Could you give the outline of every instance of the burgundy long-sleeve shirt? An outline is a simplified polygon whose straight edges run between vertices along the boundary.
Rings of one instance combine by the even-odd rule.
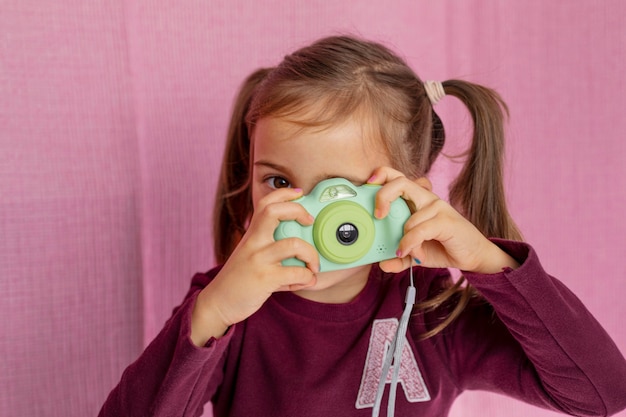
[[[310,301],[288,292],[274,294],[257,313],[231,328],[222,338],[209,340],[205,347],[196,347],[190,340],[191,313],[197,295],[217,273],[218,269],[194,276],[187,298],[175,311],[161,332],[136,361],[128,367],[101,410],[100,416],[199,416],[205,404],[212,402],[215,416],[370,416],[383,364],[383,356],[398,324],[408,283],[408,272],[387,275],[373,265],[366,288],[348,304],[323,304]],[[610,415],[626,407],[626,361],[615,344],[579,300],[560,282],[544,272],[532,248],[522,243],[495,241],[522,264],[520,268],[491,275],[463,274],[482,296],[472,301],[461,316],[439,334],[426,340],[419,340],[421,335],[440,321],[445,309],[412,315],[402,358],[396,402],[396,414],[404,416],[446,416],[455,398],[464,391],[478,389],[501,393],[535,405],[576,415]],[[419,302],[446,287],[451,279],[448,271],[416,267],[414,273]]]

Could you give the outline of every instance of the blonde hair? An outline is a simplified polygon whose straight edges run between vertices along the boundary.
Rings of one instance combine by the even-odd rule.
[[[445,131],[441,120],[434,110],[426,93],[423,82],[403,60],[383,45],[349,36],[335,36],[322,39],[287,56],[277,67],[257,70],[245,80],[235,101],[218,188],[214,214],[214,248],[217,261],[224,262],[230,255],[245,231],[253,210],[251,197],[250,134],[258,120],[269,116],[289,119],[305,127],[333,125],[355,115],[366,116],[375,138],[379,138],[395,168],[411,178],[418,178],[428,173],[444,145]],[[474,124],[472,143],[466,154],[466,160],[460,173],[450,186],[449,202],[486,236],[521,240],[521,236],[506,207],[503,183],[504,120],[509,111],[498,93],[488,88],[461,80],[449,80],[442,83],[446,95],[457,97],[468,109]],[[457,299],[455,308],[442,323],[424,336],[437,333],[460,313],[475,291],[462,278],[445,292],[416,307],[420,309],[437,308],[448,300]]]

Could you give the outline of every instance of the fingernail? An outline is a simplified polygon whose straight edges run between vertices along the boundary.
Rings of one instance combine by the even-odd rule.
[[[294,192],[298,193],[302,193],[304,191],[300,188],[294,188],[294,190],[293,188]]]
[[[421,265],[421,261],[417,258],[413,258],[413,259],[417,265]]]
[[[399,248],[396,252],[396,256],[399,258],[400,258],[404,257],[402,256],[402,252]]]
[[[376,181],[377,177],[375,174],[371,176],[367,181],[367,183],[374,183]]]
[[[380,219],[382,215],[382,210],[380,209],[376,209],[374,213],[374,217],[378,219]]]

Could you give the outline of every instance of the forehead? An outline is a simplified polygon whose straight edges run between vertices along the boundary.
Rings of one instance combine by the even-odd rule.
[[[355,118],[350,118],[338,123],[326,126],[307,126],[280,118],[267,117],[258,121],[252,135],[254,160],[255,166],[259,163],[282,167],[289,171],[298,181],[308,183],[314,179],[321,180],[327,177],[343,177],[364,182],[375,168],[384,165],[391,165],[379,137],[373,137],[372,130]]]

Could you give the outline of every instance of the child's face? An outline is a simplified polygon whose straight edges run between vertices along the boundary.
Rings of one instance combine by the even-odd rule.
[[[288,187],[301,188],[305,194],[309,193],[317,183],[328,178],[343,177],[358,185],[365,183],[370,177],[375,169],[381,166],[390,166],[391,162],[380,144],[380,138],[364,138],[365,129],[355,120],[348,120],[343,123],[326,128],[305,128],[282,119],[272,118],[264,118],[256,124],[252,139],[253,147],[252,196],[255,210],[261,198],[280,187]],[[330,302],[341,302],[356,296],[366,281],[369,266],[354,269],[324,273],[324,279],[319,279],[315,287],[306,292],[309,298]],[[328,289],[334,290],[332,299],[320,296]]]

